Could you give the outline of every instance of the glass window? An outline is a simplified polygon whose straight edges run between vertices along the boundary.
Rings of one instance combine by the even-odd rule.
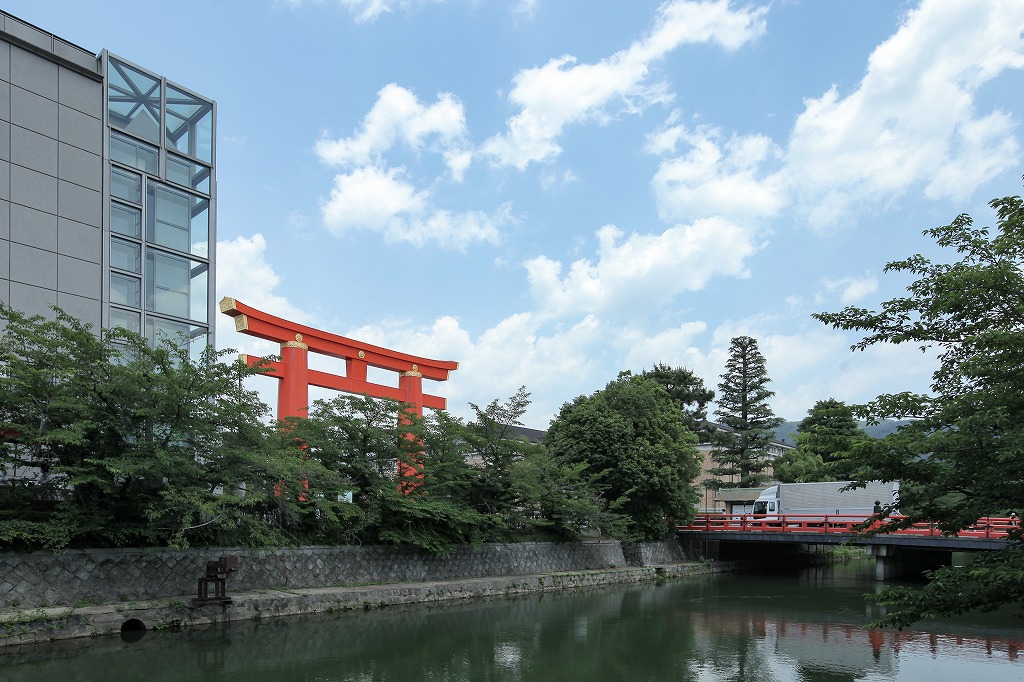
[[[208,194],[210,193],[210,168],[206,166],[175,156],[168,155],[166,163],[166,179],[177,184]]]
[[[141,176],[135,173],[129,172],[112,166],[111,171],[111,195],[140,205],[142,201],[141,192]]]
[[[208,254],[209,226],[209,200],[196,197],[192,197],[192,205],[190,211],[190,235],[191,239],[190,250],[192,254],[206,258]]]
[[[108,112],[110,124],[119,127],[155,144],[160,144],[160,110],[161,102],[160,81],[111,57],[108,62],[107,82],[108,86]]]
[[[141,245],[120,239],[111,236],[110,257],[110,265],[115,268],[132,271],[137,273],[141,272]]]
[[[149,315],[146,316],[146,337],[151,345],[155,347],[166,340],[172,343],[179,343],[183,342],[188,344],[190,356],[193,361],[199,360],[203,350],[208,344],[208,328],[176,322]]]
[[[167,145],[176,149],[180,152],[197,158],[207,163],[212,163],[212,146],[213,132],[212,103],[196,97],[172,86],[168,85],[166,103],[166,123]]]
[[[139,334],[141,333],[140,313],[111,307],[110,312],[110,325],[124,328],[134,333]]]
[[[147,240],[165,247],[206,257],[208,249],[209,227],[209,200],[180,192],[155,183],[149,183],[148,191]]]
[[[146,282],[146,310],[202,322],[208,322],[208,264],[147,249],[146,260],[147,265]]]
[[[126,206],[112,202],[110,207],[111,223],[111,230],[118,233],[132,237],[141,239],[141,211],[136,208]]]
[[[110,140],[110,156],[112,160],[128,165],[153,175],[159,175],[158,153],[157,149],[131,139],[111,133]]]
[[[139,278],[126,275],[114,272],[110,272],[110,301],[113,303],[137,307],[140,307],[141,301],[141,284]]]
[[[154,183],[149,183],[148,191],[147,240],[154,243],[188,253],[190,244],[190,196]]]

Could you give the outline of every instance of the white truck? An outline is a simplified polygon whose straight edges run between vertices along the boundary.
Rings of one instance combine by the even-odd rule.
[[[752,514],[774,516],[785,514],[799,515],[864,516],[874,513],[876,501],[882,506],[898,504],[899,482],[868,482],[865,488],[842,491],[851,481],[835,481],[831,482],[819,482],[780,484],[766,489],[760,493],[753,506]]]

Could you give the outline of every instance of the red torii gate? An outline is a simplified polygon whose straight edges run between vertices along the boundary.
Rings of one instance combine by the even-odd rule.
[[[263,363],[273,371],[266,375],[281,381],[278,396],[277,419],[307,416],[309,385],[374,397],[394,399],[411,405],[410,411],[422,418],[423,408],[446,409],[446,398],[422,392],[422,379],[446,381],[451,371],[458,369],[458,362],[436,360],[410,355],[308,327],[269,314],[225,296],[220,302],[220,311],[234,318],[236,331],[281,344],[281,360]],[[341,376],[308,368],[309,351],[346,360],[346,376]],[[398,388],[366,381],[368,365],[396,372],[399,376]],[[250,367],[263,361],[259,356],[240,356]]]

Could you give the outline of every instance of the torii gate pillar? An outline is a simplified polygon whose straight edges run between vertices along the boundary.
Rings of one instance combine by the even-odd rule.
[[[309,384],[308,355],[309,347],[301,341],[301,335],[297,335],[297,340],[281,343],[281,364],[288,368],[282,377],[278,395],[278,419],[286,417],[308,417],[308,388]]]

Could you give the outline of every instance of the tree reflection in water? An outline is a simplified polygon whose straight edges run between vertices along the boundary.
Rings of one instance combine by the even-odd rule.
[[[263,680],[381,681],[430,680],[464,681],[513,680],[734,680],[739,681],[798,680],[810,682],[864,679],[886,680],[1003,679],[1024,674],[1024,665],[1015,658],[1024,638],[1021,622],[997,617],[934,625],[927,631],[875,631],[862,625],[880,614],[867,608],[862,596],[876,585],[858,575],[856,565],[771,576],[743,575],[439,605],[402,607],[226,625],[178,632],[152,632],[132,645],[110,637],[0,650],[4,682],[68,680],[203,680],[259,682]]]

